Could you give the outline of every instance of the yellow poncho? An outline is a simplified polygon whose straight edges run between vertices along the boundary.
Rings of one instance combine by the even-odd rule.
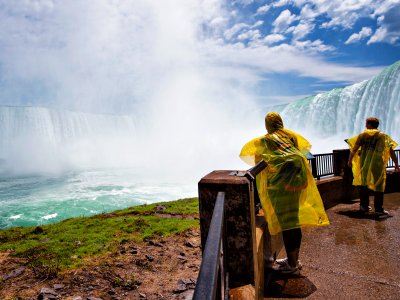
[[[258,191],[261,202],[268,225],[269,230],[272,235],[276,234],[282,231],[307,226],[316,226],[329,225],[329,221],[324,208],[320,195],[311,172],[309,164],[305,156],[308,153],[311,146],[309,142],[301,136],[289,130],[283,128],[282,120],[278,113],[269,113],[266,117],[266,126],[269,134],[254,139],[245,144],[241,151],[240,156],[245,162],[252,166],[263,160],[267,163],[267,167],[256,177]]]
[[[377,129],[366,129],[364,132],[347,140],[348,143],[353,154],[352,169],[354,178],[353,185],[360,186],[366,186],[373,191],[384,192],[386,181],[386,166],[390,156],[390,148],[396,148],[398,145],[391,137],[381,132]]]

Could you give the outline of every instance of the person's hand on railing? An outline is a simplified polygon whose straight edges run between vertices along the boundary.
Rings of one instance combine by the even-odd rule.
[[[349,168],[352,168],[352,160],[349,160],[347,164]]]

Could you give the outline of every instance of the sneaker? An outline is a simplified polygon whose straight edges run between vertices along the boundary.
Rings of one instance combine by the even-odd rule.
[[[372,210],[371,206],[365,207],[360,205],[360,212],[366,213],[372,211]]]
[[[278,272],[282,274],[286,274],[299,275],[300,273],[300,271],[298,267],[291,267],[288,263],[284,263],[273,267],[273,271]]]
[[[379,216],[388,216],[389,214],[389,212],[383,209],[382,211],[376,211],[375,214]]]
[[[286,257],[287,258],[277,259],[274,261],[279,265],[289,264],[288,263],[288,258]],[[302,264],[299,259],[297,262],[297,267],[300,271],[302,268]]]

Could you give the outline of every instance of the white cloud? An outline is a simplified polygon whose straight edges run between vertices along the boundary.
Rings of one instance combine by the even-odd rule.
[[[304,37],[311,33],[315,27],[315,25],[311,23],[303,21],[301,21],[297,26],[293,26],[288,29],[287,32],[291,32],[293,35],[293,39],[296,40],[302,39]]]
[[[318,40],[310,41],[311,40],[303,41],[295,41],[293,44],[298,50],[307,52],[312,53],[324,52],[336,50],[335,49],[334,47],[329,45],[325,45],[321,40],[317,39]]]
[[[266,13],[270,10],[270,5],[266,4],[267,5],[264,5],[258,8],[256,14],[257,15],[262,15]]]
[[[271,34],[267,36],[263,39],[265,43],[265,44],[270,45],[277,43],[281,41],[285,40],[285,36],[284,36],[280,34]]]
[[[224,37],[228,40],[232,39],[235,35],[239,33],[242,29],[250,27],[248,24],[243,23],[239,23],[237,24],[236,24],[229,29],[224,31]]]
[[[355,22],[361,18],[370,18],[374,11],[375,7],[379,7],[380,3],[378,3],[387,0],[313,0],[300,3],[293,2],[294,5],[301,9],[300,15],[301,19],[312,20],[319,16],[324,16],[328,20],[322,24],[322,28],[351,28],[355,23]]]
[[[264,21],[260,20],[259,19],[256,23],[251,26],[251,28],[259,27],[260,26],[264,24]]]
[[[372,33],[372,29],[368,27],[363,27],[359,33],[355,33],[350,36],[345,43],[345,44],[349,44],[358,42],[365,38],[370,37]]]
[[[398,6],[394,6],[387,10],[384,15],[383,15],[378,18],[378,22],[379,26],[380,26],[366,44],[370,44],[380,42],[384,42],[392,44],[397,44],[400,40],[400,3]]]
[[[245,47],[234,45],[224,45],[208,44],[207,49],[214,60],[224,65],[235,66],[241,66],[240,69],[244,68],[255,74],[260,74],[259,76],[252,76],[256,81],[262,78],[261,74],[272,73],[289,73],[303,76],[316,78],[322,81],[336,81],[353,83],[368,79],[375,75],[382,70],[382,67],[356,67],[327,62],[317,53],[324,51],[332,50],[320,41],[306,41],[304,42],[299,42],[294,45],[282,44],[275,47],[261,46],[249,47]],[[225,76],[232,76],[237,72],[231,72]],[[306,47],[311,47],[306,51]]]
[[[260,30],[248,30],[250,31],[246,31],[238,35],[238,40],[248,40],[253,41],[258,39],[262,36],[261,35],[259,31]]]
[[[300,17],[301,19],[312,20],[321,14],[318,11],[314,10],[310,4],[306,4],[301,8]]]
[[[291,13],[290,10],[286,9],[287,10],[282,11],[278,17],[277,17],[273,23],[274,28],[273,32],[277,33],[279,32],[283,32],[297,19],[296,15]]]
[[[272,6],[273,5],[275,7],[281,7],[287,5],[292,1],[290,0],[278,0],[277,2],[273,2]]]

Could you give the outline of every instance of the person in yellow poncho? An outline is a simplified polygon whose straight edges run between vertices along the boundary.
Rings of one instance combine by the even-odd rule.
[[[309,152],[311,147],[310,143],[299,134],[284,128],[281,116],[275,112],[269,112],[265,118],[265,123],[268,134],[254,139],[245,144],[240,153],[240,158],[252,166],[263,160],[267,163],[267,167],[257,175],[256,181],[259,195],[270,234],[275,235],[282,232],[284,244],[288,259],[280,260],[277,270],[286,273],[297,273],[299,269],[299,264],[298,260],[302,236],[301,227],[306,226],[316,226],[329,225],[329,221],[309,166],[306,156]]]
[[[352,169],[354,178],[353,185],[360,186],[360,212],[367,212],[371,209],[369,205],[369,194],[371,189],[374,193],[374,203],[375,213],[379,215],[388,215],[388,213],[383,207],[383,198],[386,181],[386,166],[390,156],[395,164],[395,171],[399,172],[398,160],[393,150],[399,145],[390,138],[391,137],[377,129],[379,125],[379,119],[371,117],[366,119],[366,130],[362,133],[347,140],[351,150],[348,164]]]

